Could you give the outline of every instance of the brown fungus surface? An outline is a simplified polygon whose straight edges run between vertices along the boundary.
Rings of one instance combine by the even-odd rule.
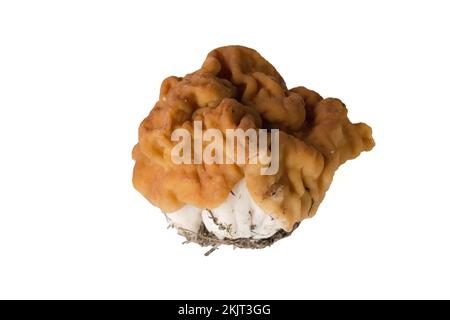
[[[286,231],[290,232],[296,223],[314,215],[332,181],[333,175],[341,164],[373,148],[374,144],[370,127],[363,123],[352,124],[348,119],[346,106],[339,100],[334,98],[323,99],[318,93],[303,87],[296,87],[288,90],[283,79],[273,66],[254,50],[240,46],[229,46],[216,49],[209,53],[203,65],[199,70],[184,77],[170,77],[164,80],[161,87],[159,100],[149,114],[142,122],[139,129],[139,141],[133,150],[133,158],[136,162],[133,175],[134,187],[151,202],[166,212],[172,212],[187,204],[203,208],[215,208],[225,201],[234,185],[244,178],[254,201],[266,212],[285,221]],[[273,175],[260,175],[260,165],[216,164],[174,164],[171,159],[171,151],[177,142],[171,141],[171,133],[178,128],[184,128],[193,133],[194,120],[202,120],[203,129],[216,128],[225,133],[225,129],[252,128],[280,129],[279,150],[279,171]]]

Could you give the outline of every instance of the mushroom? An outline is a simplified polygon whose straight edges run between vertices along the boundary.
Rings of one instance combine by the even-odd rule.
[[[335,172],[345,161],[356,158],[362,151],[370,151],[374,146],[371,128],[363,123],[352,124],[347,117],[347,108],[339,99],[322,97],[317,93],[304,87],[287,88],[283,79],[276,69],[255,50],[241,46],[226,46],[211,51],[200,69],[183,77],[169,77],[162,82],[159,100],[139,128],[139,140],[132,152],[135,163],[133,175],[133,185],[142,195],[165,213],[170,224],[189,241],[205,246],[227,244],[248,248],[262,248],[292,233],[302,220],[314,216],[332,181]],[[230,163],[174,163],[171,155],[176,143],[172,135],[179,128],[193,134],[198,122],[202,133],[211,128],[223,133],[224,140],[227,130],[277,130],[277,144],[278,167],[276,172],[271,174],[261,174],[261,168],[265,166],[261,161],[241,163],[234,161]],[[208,144],[193,139],[192,147],[196,144],[204,152]],[[274,153],[274,147],[269,143],[270,152]],[[250,157],[247,151],[246,160]]]

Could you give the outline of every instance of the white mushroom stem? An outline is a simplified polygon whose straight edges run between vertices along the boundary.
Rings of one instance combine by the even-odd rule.
[[[198,232],[202,224],[219,239],[240,239],[244,238],[257,239],[262,239],[269,238],[281,229],[285,230],[285,222],[266,213],[254,202],[248,190],[244,178],[238,183],[237,183],[228,197],[218,208],[199,208],[191,205],[187,205],[176,211],[166,214],[169,221],[175,228],[180,228],[194,232]]]

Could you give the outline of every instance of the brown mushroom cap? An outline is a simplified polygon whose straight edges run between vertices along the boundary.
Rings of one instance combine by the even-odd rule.
[[[187,204],[203,208],[214,208],[224,202],[234,185],[244,177],[254,201],[266,212],[286,221],[287,231],[291,231],[294,225],[305,218],[313,216],[330,185],[335,171],[345,161],[356,157],[363,151],[369,151],[374,145],[370,127],[363,123],[353,124],[348,120],[346,107],[340,100],[333,98],[323,99],[319,94],[302,86],[288,90],[283,80],[274,67],[253,49],[240,46],[227,46],[210,51],[201,69],[182,78],[170,77],[163,81],[158,102],[141,124],[139,130],[139,141],[133,150],[133,158],[136,162],[133,175],[134,187],[151,202],[166,212],[174,211]],[[172,164],[170,153],[175,143],[170,138],[173,131],[178,128],[185,128],[192,132],[194,119],[202,121],[203,129],[216,128],[223,132],[227,129],[274,128],[280,129],[280,163],[278,173],[274,175],[260,175],[260,165],[214,164]]]

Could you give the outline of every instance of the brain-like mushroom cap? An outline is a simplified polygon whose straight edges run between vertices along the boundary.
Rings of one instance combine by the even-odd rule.
[[[370,150],[374,145],[370,127],[362,123],[352,124],[348,119],[346,106],[338,99],[330,98],[324,99],[317,93],[304,87],[298,87],[288,90],[283,79],[273,66],[254,50],[240,46],[227,46],[210,51],[201,69],[182,78],[170,77],[163,81],[158,102],[141,124],[139,130],[139,141],[133,150],[133,157],[136,162],[133,177],[134,187],[151,202],[166,212],[174,211],[187,204],[203,208],[215,208],[225,200],[235,184],[244,178],[254,200],[264,211],[284,220],[288,232],[297,222],[314,215],[331,183],[334,173],[341,164],[358,156],[361,152]],[[224,164],[174,164],[171,159],[171,151],[176,142],[171,141],[171,133],[178,128],[184,128],[192,132],[195,120],[202,121],[203,129],[216,128],[225,133],[226,129],[273,128],[280,129],[279,146],[279,171],[273,175],[261,175],[260,165]]]

